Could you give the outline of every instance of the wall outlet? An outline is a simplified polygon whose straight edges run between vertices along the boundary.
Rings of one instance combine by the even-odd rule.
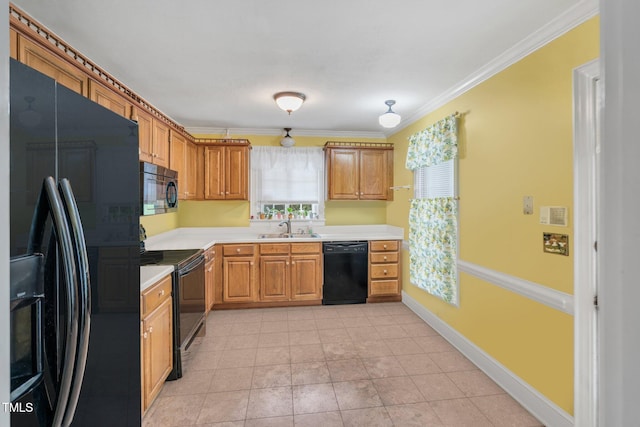
[[[533,197],[531,196],[524,196],[523,199],[523,214],[528,215],[532,215],[533,213]]]

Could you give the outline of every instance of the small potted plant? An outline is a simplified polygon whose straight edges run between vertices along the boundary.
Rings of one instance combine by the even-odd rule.
[[[291,219],[293,219],[294,215],[294,208],[292,207],[288,207],[287,210],[288,214],[288,218]]]

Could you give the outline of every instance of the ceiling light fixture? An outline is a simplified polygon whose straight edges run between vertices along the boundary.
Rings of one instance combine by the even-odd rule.
[[[273,97],[278,107],[290,114],[300,108],[304,102],[306,98],[304,94],[297,92],[290,92],[279,92],[273,95]]]
[[[379,124],[386,128],[391,128],[395,127],[399,124],[401,120],[401,116],[397,113],[393,112],[391,107],[395,104],[395,100],[388,100],[384,102],[388,106],[388,110],[383,114],[379,116]]]
[[[284,128],[286,134],[279,143],[284,147],[291,147],[295,144],[295,140],[289,135],[289,131],[291,131],[291,128]]]

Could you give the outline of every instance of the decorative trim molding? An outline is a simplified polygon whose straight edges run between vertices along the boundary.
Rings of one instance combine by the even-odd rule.
[[[457,261],[459,271],[467,273],[493,284],[501,287],[568,314],[573,315],[574,311],[574,297],[569,294],[555,290],[543,285],[493,270],[462,260]]]
[[[548,43],[599,13],[599,5],[597,0],[583,0],[553,20],[501,54],[497,57],[446,91],[418,110],[414,114],[403,119],[399,126],[384,133],[389,136],[405,128],[433,111],[449,102],[503,70],[514,64]]]
[[[136,106],[143,109],[175,130],[184,133],[184,127],[179,124],[137,94],[64,41],[54,33],[14,5],[10,3],[9,8],[10,25],[22,36],[27,37],[53,54],[82,71],[90,78],[94,79],[118,93]]]
[[[282,129],[258,128],[227,128],[205,127],[187,127],[186,129],[190,134],[213,135],[221,135],[224,139],[228,135],[244,135],[284,136]],[[329,137],[360,138],[365,138],[386,139],[386,135],[382,132],[335,131],[321,130],[301,130],[293,130],[294,136]]]
[[[572,417],[566,412],[504,366],[468,339],[435,315],[403,291],[402,296],[402,302],[461,352],[532,414],[546,426],[563,427],[570,427],[574,425]]]

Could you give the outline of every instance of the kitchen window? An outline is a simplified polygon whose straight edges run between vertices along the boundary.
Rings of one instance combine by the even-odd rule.
[[[321,147],[292,147],[288,148],[260,146],[254,146],[251,152],[251,185],[252,215],[256,218],[260,218],[261,212],[265,218],[269,216],[286,218],[290,212],[296,218],[315,219],[324,217],[324,155]]]

